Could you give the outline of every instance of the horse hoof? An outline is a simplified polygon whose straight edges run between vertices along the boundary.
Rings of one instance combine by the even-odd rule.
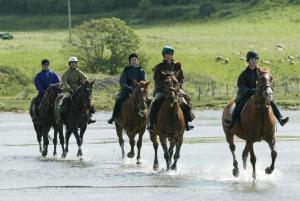
[[[269,167],[268,166],[265,170],[266,175],[267,174],[270,174],[274,171]]]
[[[256,180],[256,173],[254,173],[252,174],[253,182],[254,184]]]
[[[159,167],[159,164],[154,164],[153,166],[153,170],[156,171],[158,171]]]
[[[47,155],[47,151],[43,151],[42,154],[43,157],[46,157]]]
[[[239,177],[239,169],[238,168],[234,168],[232,173],[234,173],[232,174],[236,177]]]
[[[127,155],[128,158],[133,158],[134,157],[134,153],[129,152]]]
[[[66,154],[64,153],[62,153],[61,157],[64,158],[66,158]]]
[[[177,167],[173,165],[172,165],[170,169],[176,171],[177,169]]]
[[[53,157],[54,157],[58,154],[56,153],[57,152],[53,153]]]
[[[135,163],[138,165],[142,164],[141,163],[141,161],[139,160]]]
[[[77,157],[81,157],[83,155],[81,150],[79,151],[78,152]]]

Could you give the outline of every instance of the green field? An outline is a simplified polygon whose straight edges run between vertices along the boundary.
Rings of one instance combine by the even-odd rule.
[[[260,53],[261,61],[268,61],[272,64],[259,64],[263,66],[269,66],[272,71],[275,83],[275,97],[281,105],[290,108],[299,108],[300,104],[300,28],[300,17],[299,6],[274,8],[267,10],[258,10],[235,18],[225,19],[215,19],[207,21],[177,22],[168,21],[159,23],[155,25],[139,26],[132,27],[140,38],[141,42],[140,48],[146,55],[148,62],[144,66],[148,74],[149,80],[152,81],[151,68],[161,60],[161,48],[166,44],[172,45],[175,49],[175,59],[183,64],[186,80],[186,90],[192,95],[194,106],[201,107],[222,107],[228,99],[235,96],[236,90],[235,84],[238,75],[245,67],[245,61],[241,59],[248,50],[255,50]],[[68,55],[63,54],[63,43],[68,37],[68,30],[41,30],[39,31],[13,32],[15,40],[5,41],[0,39],[0,66],[7,66],[19,69],[23,75],[32,80],[34,76],[40,69],[40,62],[42,58],[49,58],[53,69],[61,74],[67,67],[67,61]],[[5,89],[0,82],[2,94],[0,101],[0,110],[21,109],[26,109],[26,105],[35,92],[32,82],[25,86],[28,93],[24,94],[24,86],[20,86],[20,90],[4,93]],[[97,108],[104,109],[111,109],[114,97],[119,87],[113,84],[106,87],[97,87],[94,94],[96,101]],[[12,107],[7,99],[23,99],[19,105]],[[228,65],[223,61],[216,62],[216,56],[221,56],[229,59]],[[110,76],[99,74],[89,76],[101,80]],[[289,92],[284,97],[284,89],[282,84],[287,82]],[[295,58],[292,65],[288,60],[289,55]],[[284,48],[279,51],[276,44],[283,44]],[[214,83],[214,93],[211,87]],[[200,86],[200,100],[198,100],[199,92]],[[12,85],[17,84],[11,80]]]

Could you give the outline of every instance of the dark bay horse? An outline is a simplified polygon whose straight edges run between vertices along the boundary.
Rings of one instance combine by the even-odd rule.
[[[53,137],[54,150],[53,154],[54,156],[58,153],[56,152],[57,138],[57,133],[59,133],[60,143],[62,147],[62,157],[65,157],[64,144],[63,128],[62,126],[55,123],[54,109],[55,98],[56,99],[60,91],[59,87],[56,85],[50,85],[47,90],[46,94],[43,98],[38,108],[37,115],[38,113],[38,121],[34,122],[33,120],[34,127],[37,134],[37,139],[39,143],[40,152],[41,152],[43,157],[47,156],[49,142],[48,133],[52,126],[54,130],[54,139]],[[32,117],[33,115],[33,103],[30,108],[30,113]],[[41,145],[41,140],[43,136],[43,149]]]
[[[141,151],[143,135],[145,131],[148,113],[147,106],[148,88],[149,82],[143,81],[138,82],[134,80],[135,87],[131,95],[127,97],[120,113],[116,119],[115,123],[116,127],[116,131],[117,133],[122,152],[122,158],[126,157],[125,156],[124,149],[123,128],[124,129],[130,141],[131,151],[126,155],[130,158],[133,158],[135,154],[134,151],[135,142],[135,138],[136,134],[140,134],[137,143],[138,152],[137,155],[137,164],[140,164],[140,151]]]
[[[66,140],[65,153],[67,156],[69,144],[69,139],[72,133],[74,134],[78,147],[78,151],[77,156],[83,156],[81,147],[83,142],[83,137],[87,127],[88,117],[91,108],[92,88],[95,81],[95,80],[91,82],[87,81],[86,81],[81,84],[74,93],[71,98],[71,101],[68,113],[67,114],[63,114],[62,117],[63,122],[66,126],[66,130],[65,134]],[[59,97],[56,101],[56,108],[57,106],[59,101]],[[80,131],[80,133],[77,132]]]
[[[153,131],[149,133],[155,152],[154,164],[153,166],[154,170],[157,170],[159,166],[158,164],[157,153],[158,144],[157,139],[158,135],[164,152],[164,157],[166,161],[167,169],[176,170],[177,168],[177,161],[180,156],[180,151],[182,144],[183,140],[183,136],[185,129],[185,124],[184,115],[182,110],[180,106],[182,98],[182,94],[180,94],[180,88],[177,80],[175,76],[170,73],[161,72],[166,75],[168,75],[164,81],[165,87],[165,92],[166,96],[163,101],[158,113],[157,119],[157,123],[154,127]],[[173,153],[173,150],[176,145],[176,150],[174,156],[174,161],[172,165],[171,165]],[[168,149],[167,140],[169,140],[170,144]]]
[[[256,167],[255,169],[256,157],[253,148],[253,144],[262,140],[266,141],[271,150],[272,164],[264,170],[268,174],[273,173],[275,160],[277,156],[277,152],[275,150],[275,118],[271,109],[270,102],[273,96],[272,83],[272,77],[269,68],[263,68],[260,72],[255,93],[246,103],[242,112],[240,116],[240,121],[236,123],[232,129],[229,129],[225,119],[229,119],[235,106],[235,102],[231,100],[224,109],[223,113],[222,120],[223,129],[226,135],[226,139],[229,144],[230,149],[232,153],[233,159],[233,175],[237,177],[239,174],[238,163],[236,159],[235,152],[234,135],[246,141],[246,144],[242,156],[244,169],[246,168],[246,164],[249,151],[250,153],[250,160],[252,164],[253,170],[253,174],[252,176],[255,181],[256,177]]]

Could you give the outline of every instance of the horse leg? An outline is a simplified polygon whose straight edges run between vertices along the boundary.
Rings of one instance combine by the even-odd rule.
[[[243,164],[243,168],[246,169],[247,164],[247,160],[249,152],[249,148],[247,142],[246,144],[242,154]]]
[[[48,133],[50,129],[51,128],[42,128],[43,142],[43,147],[42,156],[45,157],[47,156],[48,150],[49,141],[48,137]]]
[[[250,145],[249,143],[250,153],[250,160],[252,164],[253,169],[253,173],[252,176],[255,182],[256,176],[256,165],[255,167],[256,162],[256,158],[253,147],[253,143],[251,143]]]
[[[157,153],[158,147],[157,135],[152,131],[151,133],[150,131],[150,137],[153,144],[153,146],[155,153],[153,168],[155,171],[158,170],[159,166]]]
[[[38,129],[36,129],[37,136],[37,140],[39,144],[39,150],[41,154],[43,150],[42,149],[42,143],[41,145],[42,136],[41,129],[36,128]]]
[[[168,171],[170,167],[169,158],[169,152],[167,147],[166,138],[164,137],[160,137],[161,144],[164,152],[164,157],[166,161],[167,169]]]
[[[275,137],[271,138],[273,139],[267,140],[267,142],[271,150],[271,154],[272,160],[271,166],[266,168],[265,171],[266,174],[271,174],[273,172],[274,168],[275,161],[277,156],[277,153],[275,149]]]
[[[60,142],[62,149],[62,153],[61,157],[63,158],[67,157],[66,156],[64,145],[64,138],[63,131],[63,127],[62,125],[58,125],[57,127],[56,125],[56,128],[59,134]]]
[[[171,143],[170,141],[170,146],[168,150],[169,154],[169,158],[168,158],[170,166],[172,163],[173,150],[175,146],[175,142],[174,144],[173,139]]]
[[[121,148],[122,154],[122,156],[123,160],[125,158],[124,143],[122,128],[117,124],[119,123],[116,123],[116,130],[119,141],[119,144]]]
[[[131,149],[129,153],[128,151],[127,157],[129,158],[133,158],[135,154],[134,152],[134,148],[135,144],[134,136],[133,135],[128,139],[130,139],[130,143]]]
[[[82,141],[80,137],[78,132],[78,128],[76,126],[73,130],[74,136],[75,136],[78,147],[78,151],[77,156],[80,157],[84,154],[82,154],[81,144],[82,146]]]
[[[228,143],[229,143],[229,147],[231,151],[233,158],[233,167],[234,165],[233,172],[232,170],[234,176],[237,177],[239,176],[239,172],[238,163],[236,159],[235,150],[236,149],[233,139],[233,135],[231,134],[226,134],[226,138]]]
[[[174,161],[171,167],[172,170],[177,170],[177,162],[180,157],[180,150],[182,145],[182,141],[176,144],[176,149],[174,157]]]
[[[65,152],[65,156],[67,156],[69,144],[69,139],[71,135],[71,131],[68,127],[65,134],[66,136],[66,141]]]
[[[137,142],[137,147],[138,151],[137,158],[137,164],[141,164],[140,159],[140,154],[142,145],[142,141],[144,132],[139,132],[139,138]]]
[[[54,136],[53,141],[54,147],[53,156],[56,156],[57,154],[57,149],[56,151],[57,145],[57,131],[54,127]]]

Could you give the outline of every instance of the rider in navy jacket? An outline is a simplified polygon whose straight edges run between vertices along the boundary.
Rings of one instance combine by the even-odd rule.
[[[43,59],[41,63],[42,67],[42,69],[36,76],[34,80],[34,83],[36,88],[38,92],[38,95],[37,95],[33,104],[34,104],[34,118],[38,117],[37,116],[37,112],[36,114],[39,105],[47,90],[50,84],[57,85],[55,84],[59,85],[61,83],[57,74],[51,70],[49,68],[50,61],[47,59]]]

